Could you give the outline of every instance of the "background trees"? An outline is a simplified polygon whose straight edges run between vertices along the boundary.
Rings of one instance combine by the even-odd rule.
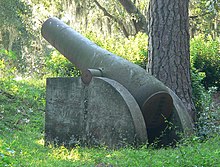
[[[29,20],[25,20],[29,17],[31,17],[31,10],[28,5],[23,2],[19,0],[12,0],[8,1],[6,0],[2,0],[0,3],[0,16],[1,20],[0,27],[0,49],[4,49],[8,51],[12,51],[12,50],[17,53],[17,56],[13,56],[13,54],[9,54],[12,56],[10,58],[16,60],[14,59],[18,60],[13,62],[21,71],[22,69],[22,64],[23,64],[27,63],[25,62],[22,63],[21,62],[23,52],[25,47],[30,45],[31,35],[29,31],[28,30],[28,26],[23,23]],[[20,66],[18,66],[18,63],[20,63]]]
[[[219,23],[220,25],[220,3],[217,1],[219,0],[191,0],[190,3],[191,10],[190,11],[190,33],[191,37],[195,37],[193,36],[200,34],[211,35],[213,39],[215,39],[219,36],[220,32]]]

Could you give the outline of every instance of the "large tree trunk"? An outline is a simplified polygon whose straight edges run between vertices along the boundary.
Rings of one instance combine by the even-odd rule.
[[[189,39],[189,29],[188,10],[189,0],[151,0],[149,7],[149,43],[148,64],[147,69],[149,73],[153,75],[160,80],[175,92],[183,102],[188,110],[191,117],[195,120],[195,108],[192,99],[192,92],[190,74],[190,62]]]

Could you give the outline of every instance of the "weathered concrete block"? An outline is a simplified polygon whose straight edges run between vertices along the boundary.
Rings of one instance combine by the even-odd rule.
[[[141,144],[147,142],[147,135],[145,122],[140,109],[134,98],[122,85],[115,81],[110,79],[99,77],[94,77],[88,85],[85,85],[80,78],[51,78],[47,79],[46,106],[45,129],[45,134],[46,144],[53,143],[58,145],[63,144],[66,146],[73,146],[77,144],[84,145],[105,145],[111,147],[120,147],[129,144]]]

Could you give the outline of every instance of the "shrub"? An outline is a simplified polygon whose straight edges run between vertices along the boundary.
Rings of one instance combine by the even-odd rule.
[[[144,68],[145,68],[147,59],[147,47],[148,39],[147,35],[143,33],[139,33],[135,36],[130,36],[129,38],[125,38],[121,36],[119,37],[108,37],[104,39],[104,38],[94,34],[95,33],[87,33],[89,34],[85,34],[85,36],[98,45],[103,48],[104,48],[109,51],[134,63],[139,65]]]
[[[214,41],[209,38],[206,41],[204,36],[201,35],[196,37],[191,40],[191,49],[190,47],[191,55],[191,74],[192,78],[193,96],[194,103],[197,111],[197,121],[196,123],[198,131],[198,135],[201,137],[209,137],[219,132],[219,115],[218,117],[220,111],[219,107],[214,105],[212,97],[214,92],[218,89],[220,89],[220,49],[219,51],[220,41]]]
[[[204,72],[205,76],[201,81],[205,87],[207,89],[214,86],[219,88],[220,90],[220,40],[213,40],[210,38],[204,39],[206,38],[202,35],[196,37],[191,40],[191,50],[190,48],[191,56],[191,62],[193,67],[199,72]]]
[[[7,77],[7,78],[11,77],[9,78],[14,78],[16,73],[17,73],[17,69],[14,65],[17,58],[16,57],[15,53],[11,51],[8,51],[3,49],[1,50],[0,51],[0,77],[2,78]]]
[[[205,138],[210,137],[216,134],[218,134],[220,129],[219,124],[220,116],[219,118],[220,110],[220,106],[218,106],[214,105],[212,97],[214,92],[216,91],[216,87],[210,87],[209,90],[205,89],[205,88],[201,81],[203,80],[205,76],[203,72],[198,72],[193,66],[191,71],[192,77],[193,96],[193,100],[196,108],[197,113],[197,117],[196,124],[199,136],[204,139]]]
[[[57,51],[55,50],[53,51],[52,51],[50,55],[47,57],[46,62],[46,70],[49,75],[56,76],[62,76],[60,77],[67,76],[79,76],[79,72],[73,64],[69,61],[62,55]]]

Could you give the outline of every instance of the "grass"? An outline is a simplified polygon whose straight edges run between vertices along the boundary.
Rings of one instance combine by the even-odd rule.
[[[45,97],[45,81],[27,80],[16,81],[9,79],[1,79],[0,82],[0,166],[27,167],[52,167],[97,166],[114,166],[112,167],[128,166],[159,167],[166,166],[201,167],[220,167],[220,137],[217,135],[202,142],[195,137],[186,140],[176,148],[167,148],[155,149],[151,147],[142,146],[144,147],[137,149],[130,147],[118,150],[110,150],[103,147],[99,148],[88,148],[78,147],[71,149],[66,149],[64,146],[58,147],[49,146],[44,148],[44,119]]]

